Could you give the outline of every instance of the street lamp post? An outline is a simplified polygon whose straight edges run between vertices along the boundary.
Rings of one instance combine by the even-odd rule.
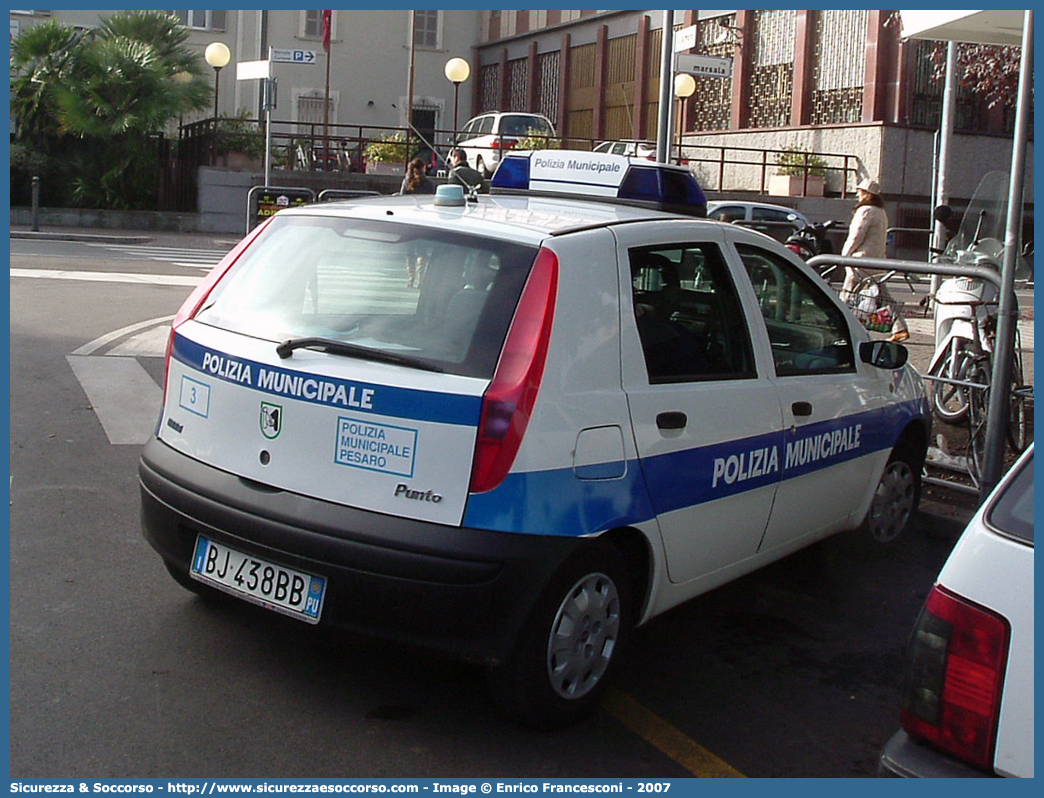
[[[445,77],[452,82],[454,86],[454,104],[453,123],[454,127],[453,144],[455,148],[457,141],[459,88],[460,84],[468,79],[470,75],[470,66],[466,59],[455,57],[446,62],[445,69]]]
[[[214,69],[215,75],[214,100],[214,142],[212,152],[212,164],[216,162],[217,149],[219,82],[220,70],[230,62],[231,53],[228,47],[222,42],[213,42],[205,48],[204,57],[207,63]]]
[[[696,87],[696,82],[692,75],[685,73],[677,73],[674,79],[674,92],[678,99],[678,155],[680,164],[682,157],[682,137],[684,130],[684,101],[695,93]]]

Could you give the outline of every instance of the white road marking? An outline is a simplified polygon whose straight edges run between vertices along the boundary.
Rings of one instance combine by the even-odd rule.
[[[162,390],[134,357],[89,357],[69,355],[67,359],[90,402],[111,444],[143,445],[153,433],[159,414],[162,397]]]
[[[142,245],[119,245],[95,243],[88,243],[88,246],[102,248],[121,255],[126,255],[136,259],[148,259],[165,262],[188,268],[211,268],[215,265],[227,254],[228,250],[210,250]]]
[[[141,330],[146,330],[153,327],[163,328],[166,335],[166,328],[175,316],[165,316],[136,323],[124,327],[101,336],[75,350],[72,355],[82,356],[91,355],[97,350],[116,340],[129,336]],[[157,356],[162,356],[165,351],[164,347]]]
[[[31,269],[11,268],[10,273],[11,277],[41,279],[76,280],[98,282],[112,282],[159,285],[180,286],[195,286],[201,281],[201,277],[177,275],[160,275],[83,271]]]

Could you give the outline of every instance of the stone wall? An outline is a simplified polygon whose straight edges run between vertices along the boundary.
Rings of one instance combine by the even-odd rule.
[[[684,138],[684,154],[698,162],[691,165],[707,190],[736,193],[760,191],[762,175],[776,173],[774,156],[762,157],[763,150],[780,150],[790,147],[827,154],[827,193],[841,193],[845,155],[852,156],[847,165],[856,172],[848,178],[847,190],[850,194],[859,178],[871,176],[879,180],[886,195],[902,201],[930,199],[932,192],[935,132],[876,123],[863,125],[832,126],[796,129],[765,129],[688,134]],[[954,134],[949,184],[951,197],[956,201],[969,200],[983,174],[992,170],[1010,171],[1012,140],[992,136]],[[1026,196],[1033,197],[1033,142],[1029,142],[1027,153]],[[722,146],[746,149],[726,151],[725,160],[748,162],[719,164]]]

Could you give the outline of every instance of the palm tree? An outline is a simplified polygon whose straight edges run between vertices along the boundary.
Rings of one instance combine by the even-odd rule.
[[[40,137],[49,138],[59,134],[57,107],[53,91],[67,80],[78,47],[85,34],[65,25],[54,19],[25,29],[11,43],[10,69],[12,74],[11,85],[11,114],[18,124],[18,138],[40,141]]]
[[[156,138],[183,114],[208,107],[212,90],[206,78],[207,69],[201,56],[185,45],[188,33],[171,14],[161,11],[122,11],[105,20],[93,35],[82,35],[54,21],[25,30],[12,44],[12,109],[23,124],[19,136],[32,135],[33,130],[79,140],[75,162],[75,199],[81,204],[99,207],[149,207],[158,185]]]

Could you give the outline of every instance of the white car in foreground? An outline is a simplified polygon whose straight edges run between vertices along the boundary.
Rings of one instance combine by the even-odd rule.
[[[883,775],[906,777],[1034,777],[1034,479],[1032,444],[972,519],[940,573],[912,633],[908,647],[902,699],[901,728],[885,747],[880,763]]]

